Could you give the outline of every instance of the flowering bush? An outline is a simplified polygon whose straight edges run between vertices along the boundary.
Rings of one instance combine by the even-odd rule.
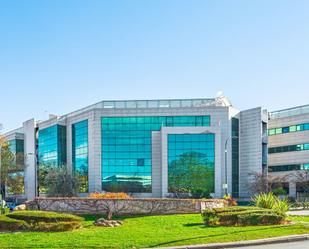
[[[237,206],[237,202],[236,201],[233,197],[229,195],[226,195],[222,198],[224,199],[228,202],[228,206]]]
[[[109,192],[103,193],[97,192],[93,192],[95,193],[90,193],[89,197],[91,198],[106,199],[130,199],[133,198],[129,195],[123,192],[113,193]]]

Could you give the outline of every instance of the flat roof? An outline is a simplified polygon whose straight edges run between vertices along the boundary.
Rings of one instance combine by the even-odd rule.
[[[281,118],[293,116],[298,115],[305,114],[309,113],[309,104],[307,105],[299,106],[285,109],[274,111],[269,113],[271,119]]]
[[[105,100],[88,106],[72,112],[61,116],[61,118],[64,118],[76,115],[89,110],[94,109],[132,109],[155,108],[185,108],[196,107],[219,106],[233,106],[226,96],[222,96],[217,98],[207,98],[185,99],[169,99],[147,100]]]

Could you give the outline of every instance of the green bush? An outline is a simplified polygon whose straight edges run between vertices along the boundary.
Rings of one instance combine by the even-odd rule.
[[[6,215],[9,217],[13,219],[19,220],[23,220],[29,223],[44,222],[48,222],[46,223],[53,222],[66,222],[77,221],[79,222],[83,220],[81,217],[69,214],[58,213],[54,212],[40,211],[17,211]]]
[[[74,215],[68,214],[62,214],[53,212],[37,211],[18,211],[12,213],[0,216],[0,230],[11,231],[29,230],[32,231],[68,231],[76,229],[81,227],[82,218]]]
[[[30,230],[35,231],[56,232],[65,231],[71,231],[75,229],[77,229],[81,227],[81,223],[76,221],[71,221],[69,222],[41,222],[35,223],[31,225]]]
[[[253,202],[254,203],[256,207],[271,209],[278,213],[280,215],[281,215],[285,216],[287,211],[289,210],[289,204],[287,199],[283,200],[281,200],[276,196],[272,193],[269,193],[265,194],[261,194],[256,196],[252,198]]]
[[[8,217],[5,215],[0,215],[0,231],[14,231],[25,230],[29,228],[29,226],[25,221],[12,219]]]
[[[239,215],[238,218],[238,225],[244,225],[242,226],[249,225],[271,225],[278,224],[284,220],[284,217],[275,213],[254,213],[252,214],[247,214]]]
[[[272,193],[277,196],[282,195],[287,195],[287,191],[282,187],[279,187],[274,189],[273,188]]]
[[[204,223],[207,225],[223,225],[227,226],[244,225],[253,225],[264,224],[262,225],[279,224],[284,220],[285,216],[280,214],[273,210],[255,207],[241,207],[237,206],[235,207],[221,208],[209,210],[205,210],[202,215],[203,215]]]
[[[252,200],[255,205],[256,206],[258,207],[272,209],[272,208],[278,200],[278,199],[274,194],[270,193],[263,193],[253,197]]]

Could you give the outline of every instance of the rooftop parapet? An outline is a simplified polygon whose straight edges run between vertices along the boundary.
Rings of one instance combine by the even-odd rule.
[[[287,117],[294,116],[298,115],[305,114],[309,113],[309,105],[305,105],[301,106],[285,109],[280,110],[271,112],[269,114],[270,119],[274,119]]]

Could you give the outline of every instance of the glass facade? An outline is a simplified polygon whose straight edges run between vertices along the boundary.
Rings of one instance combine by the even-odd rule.
[[[210,126],[210,116],[145,116],[143,117],[102,117],[101,123],[102,127],[102,190],[116,192],[122,191],[127,192],[140,192],[151,193],[152,152],[151,149],[151,135],[152,131],[159,131],[162,126]]]
[[[81,182],[81,187],[80,192],[83,193],[88,192],[88,120],[86,120],[73,124],[72,127],[72,158],[73,168],[74,172],[78,174],[80,176]]]
[[[293,132],[295,132],[309,130],[309,123],[303,123],[305,124],[301,124],[284,127],[278,128],[273,128],[268,130],[268,135],[270,136],[275,135],[288,133]]]
[[[14,165],[9,169],[8,173],[7,190],[8,194],[24,194],[24,144],[24,140],[20,139],[14,139],[8,141],[9,150],[14,154],[15,158],[15,165]]]
[[[287,152],[300,151],[309,150],[309,144],[307,143],[305,144],[291,145],[285,146],[273,147],[268,149],[268,153],[272,154],[273,153],[280,153]]]
[[[175,193],[201,191],[209,193],[214,193],[215,167],[215,135],[210,133],[208,134],[168,134],[168,191],[171,193]]]
[[[44,183],[47,172],[48,167],[53,167],[61,165],[66,164],[66,127],[61,125],[54,125],[44,129],[38,131],[38,161],[39,165],[38,169],[39,193],[45,193],[45,188]]]
[[[304,170],[309,170],[309,163],[305,164],[296,164],[286,165],[270,166],[268,167],[268,171],[271,172],[276,172],[287,171]]]
[[[239,197],[239,119],[235,118],[232,118],[232,196],[236,198]]]

